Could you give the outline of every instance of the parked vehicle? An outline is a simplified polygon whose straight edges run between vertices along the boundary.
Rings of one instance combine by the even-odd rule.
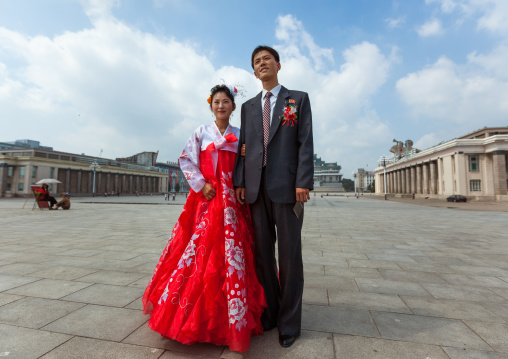
[[[467,202],[467,197],[460,195],[452,195],[448,197],[447,196],[447,201],[450,202]]]

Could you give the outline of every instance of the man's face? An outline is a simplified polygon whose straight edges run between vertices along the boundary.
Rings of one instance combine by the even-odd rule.
[[[256,77],[262,81],[269,80],[277,76],[277,74],[281,67],[280,63],[278,63],[270,52],[264,50],[257,53],[254,58],[254,73]]]

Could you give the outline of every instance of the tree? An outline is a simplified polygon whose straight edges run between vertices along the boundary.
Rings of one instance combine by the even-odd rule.
[[[175,191],[175,192],[179,192],[180,190],[180,184],[177,182],[174,187]]]
[[[350,192],[354,190],[354,181],[350,179],[343,178],[342,180],[342,184],[344,189],[346,192]]]
[[[367,190],[373,193],[375,192],[375,180],[373,180],[371,184],[367,187]]]

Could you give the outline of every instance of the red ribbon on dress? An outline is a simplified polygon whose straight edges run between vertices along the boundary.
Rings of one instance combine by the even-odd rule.
[[[236,136],[232,133],[229,134],[210,144],[206,147],[206,151],[209,151],[212,159],[213,169],[215,175],[217,165],[217,161],[218,155],[217,151],[222,149],[234,152],[236,152],[237,146],[234,144],[239,141]]]

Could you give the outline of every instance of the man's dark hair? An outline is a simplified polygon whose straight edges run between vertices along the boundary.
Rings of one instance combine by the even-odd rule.
[[[251,58],[251,65],[254,70],[254,58],[256,55],[257,54],[262,51],[268,51],[274,57],[276,62],[278,63],[280,62],[280,58],[278,52],[274,49],[273,48],[268,46],[261,45],[257,47],[256,47],[253,52]]]

